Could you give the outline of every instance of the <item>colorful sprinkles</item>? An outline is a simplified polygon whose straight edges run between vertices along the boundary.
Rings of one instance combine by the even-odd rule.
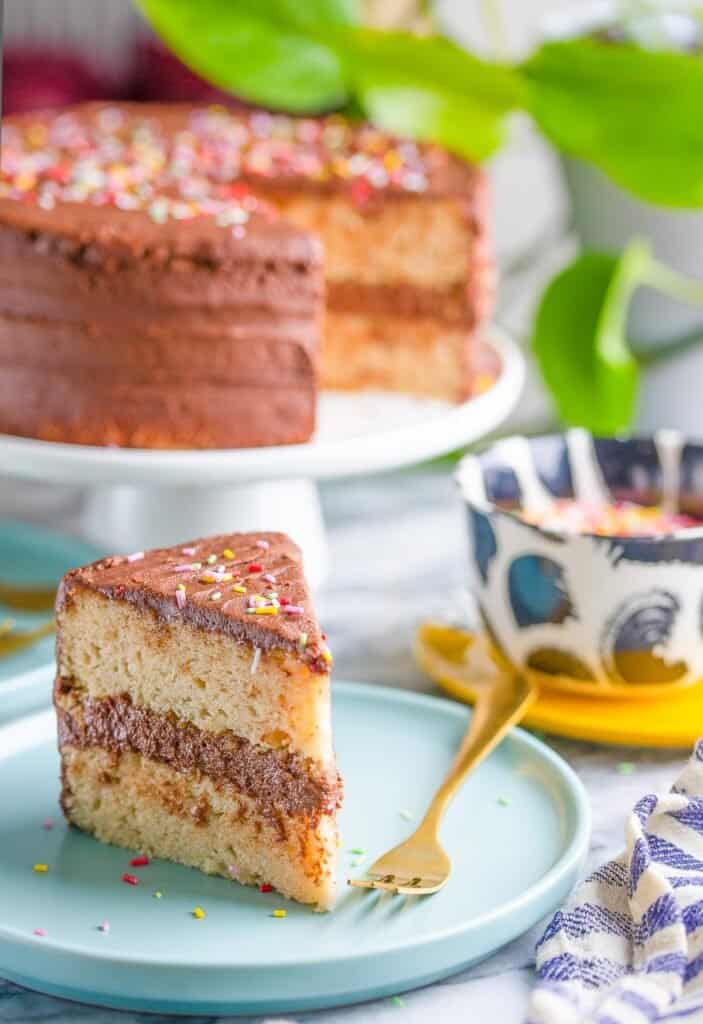
[[[121,880],[126,884],[131,886],[135,886],[139,885],[139,878],[131,874],[127,873],[122,873]]]
[[[197,906],[192,910],[192,915],[195,919],[200,920],[204,919],[207,915],[201,906]]]
[[[20,124],[3,125],[3,144],[0,159],[0,197],[34,204],[51,211],[58,203],[83,203],[145,213],[156,225],[208,215],[218,227],[241,239],[252,215],[276,216],[270,205],[252,191],[251,183],[300,178],[319,183],[337,182],[359,208],[365,207],[377,192],[387,189],[416,194],[427,190],[430,165],[438,166],[449,158],[441,151],[390,136],[369,125],[356,125],[335,114],[314,120],[258,111],[241,113],[212,107],[194,111],[180,129],[166,134],[155,119],[127,114],[118,107],[105,106],[91,119],[64,112],[48,121],[32,117]],[[264,550],[268,542],[262,539],[257,545]]]
[[[572,534],[579,533],[621,537],[638,536],[650,537],[667,535],[682,530],[703,526],[703,522],[685,514],[668,511],[660,505],[645,506],[624,500],[606,504],[591,504],[573,499],[555,499],[546,510],[534,514],[524,510],[519,514],[527,522],[555,532]]]
[[[43,863],[35,863],[33,866],[33,871],[39,874],[43,874],[47,873],[49,869],[47,864]]]

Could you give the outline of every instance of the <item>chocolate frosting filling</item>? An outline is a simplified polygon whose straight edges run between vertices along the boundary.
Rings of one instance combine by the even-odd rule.
[[[315,770],[311,762],[300,754],[258,746],[230,732],[208,733],[174,715],[164,716],[134,705],[127,694],[99,699],[86,699],[74,715],[57,703],[59,745],[83,748],[98,747],[117,753],[131,751],[185,773],[200,772],[219,784],[229,784],[255,801],[265,816],[276,819],[281,815],[319,819],[321,815],[334,813],[341,800],[341,782],[338,776],[326,777]],[[59,679],[57,683],[57,697],[59,701],[68,681]]]

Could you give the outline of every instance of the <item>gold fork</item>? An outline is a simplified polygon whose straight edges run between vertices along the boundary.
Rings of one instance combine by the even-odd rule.
[[[14,629],[15,623],[14,619],[5,619],[0,622],[0,658],[7,656],[32,645],[55,631],[55,623],[53,619],[35,628],[19,631]]]
[[[419,827],[409,838],[380,857],[367,871],[368,878],[348,879],[348,885],[366,889],[379,889],[406,895],[428,895],[439,891],[448,881],[451,871],[451,862],[441,845],[438,836],[441,823],[449,803],[469,773],[499,744],[511,727],[520,721],[537,695],[537,689],[530,681],[497,665],[486,648],[482,651],[477,644],[472,653],[470,667],[471,675],[465,681],[475,697],[475,705],[469,726],[451,768],[435,795]],[[445,659],[437,653],[433,670],[436,675],[451,674],[454,678],[463,671],[459,656],[463,651]],[[427,664],[426,651],[422,657]]]
[[[22,587],[0,581],[0,603],[17,610],[32,611],[49,611],[53,610],[56,594],[56,587],[47,588],[33,587]]]

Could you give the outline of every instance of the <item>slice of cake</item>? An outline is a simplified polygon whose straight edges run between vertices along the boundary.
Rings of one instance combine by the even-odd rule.
[[[331,657],[316,620],[296,544],[283,534],[231,534],[126,557],[111,557],[66,574],[57,597],[57,675],[55,694],[62,768],[62,805],[68,821],[102,840],[249,884],[270,885],[286,896],[327,910],[334,901],[337,840],[335,816],[342,795],[332,747],[329,674]]]

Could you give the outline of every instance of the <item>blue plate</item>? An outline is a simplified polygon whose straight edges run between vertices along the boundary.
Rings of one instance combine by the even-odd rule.
[[[57,585],[63,574],[71,568],[91,562],[101,555],[95,548],[78,539],[53,532],[33,525],[10,521],[0,521],[0,580],[21,586],[49,587]],[[47,684],[46,667],[54,663],[54,638],[49,636],[30,647],[0,660],[0,722],[34,709],[48,702],[51,696],[51,683]],[[18,629],[28,629],[45,622],[49,615],[21,613],[0,604],[0,619],[10,617],[16,620]]]
[[[113,1007],[173,1014],[274,1014],[354,1003],[424,985],[480,960],[528,928],[563,900],[578,877],[589,839],[589,804],[582,786],[568,766],[546,746],[517,729],[469,779],[447,814],[442,839],[455,864],[448,886],[435,896],[407,898],[342,888],[336,910],[325,915],[269,894],[162,861],[134,871],[142,880],[136,888],[120,882],[131,854],[99,843],[59,822],[48,832],[41,825],[47,814],[57,817],[58,768],[52,711],[0,728],[0,976],[53,995]],[[407,835],[422,811],[454,755],[468,720],[467,709],[449,701],[364,684],[335,684],[334,734],[347,794],[341,820],[340,881]],[[203,921],[191,916],[196,904],[207,912]],[[31,870],[36,861],[49,865],[46,874]],[[276,907],[288,911],[284,919],[271,916]],[[105,918],[111,925],[107,934],[97,928]]]

